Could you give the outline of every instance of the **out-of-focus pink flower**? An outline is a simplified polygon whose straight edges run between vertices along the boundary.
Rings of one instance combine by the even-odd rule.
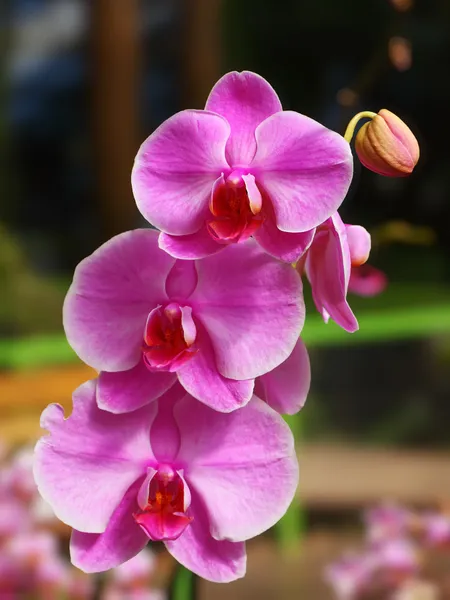
[[[132,185],[138,208],[148,221],[161,230],[160,246],[177,258],[197,259],[215,253],[231,243],[242,242],[252,235],[267,252],[287,262],[296,262],[308,246],[314,233],[313,229],[332,215],[344,199],[352,178],[353,162],[349,144],[339,135],[306,116],[290,111],[283,111],[277,95],[269,83],[257,74],[249,72],[231,72],[222,77],[212,89],[204,110],[185,110],[168,119],[143,143],[137,155],[132,175]]]
[[[408,526],[411,521],[411,512],[403,507],[395,504],[385,503],[367,510],[364,515],[364,522],[366,526],[366,532],[368,543],[376,543],[382,541],[401,537],[407,532]]]
[[[358,132],[355,141],[355,150],[362,164],[367,168],[381,175],[393,177],[403,177],[411,174],[419,159],[420,152],[418,143],[414,135],[404,122],[392,112],[383,109],[368,122],[364,124]]]
[[[223,252],[199,261],[176,260],[158,248],[157,231],[143,229],[124,233],[107,242],[78,266],[64,305],[64,325],[69,342],[82,360],[101,372],[97,391],[99,407],[116,413],[134,410],[159,397],[178,380],[192,396],[221,412],[229,412],[246,404],[252,395],[255,378],[276,368],[290,356],[299,337],[304,321],[304,304],[300,277],[290,265],[280,263],[262,251],[253,240],[226,248]]]
[[[426,543],[431,546],[438,547],[450,547],[450,518],[448,515],[437,513],[430,513],[423,516],[422,521]]]
[[[387,276],[380,270],[368,264],[365,264],[357,267],[352,266],[348,288],[348,291],[363,297],[370,297],[375,296],[383,292],[386,288],[388,283]]]
[[[22,448],[12,459],[7,466],[3,468],[1,485],[0,490],[0,495],[2,489],[9,497],[13,497],[19,502],[23,504],[29,504],[36,499],[36,489],[32,475],[33,453],[32,448]]]
[[[346,331],[353,332],[358,329],[358,323],[347,301],[347,295],[352,265],[361,265],[367,260],[370,250],[370,235],[363,227],[344,224],[338,213],[336,213],[317,229],[312,244],[307,252],[304,264],[304,268],[311,285],[314,302],[318,311],[326,323],[331,318]],[[298,269],[302,269],[303,265],[299,264]]]
[[[151,539],[164,541],[169,552],[185,566],[202,577],[219,582],[231,581],[244,575],[246,562],[245,541],[267,530],[283,515],[293,498],[298,480],[298,469],[292,434],[282,418],[256,396],[243,408],[228,415],[221,414],[196,401],[178,384],[157,401],[127,414],[116,415],[100,410],[96,402],[96,382],[90,380],[75,391],[73,412],[66,420],[60,405],[51,405],[43,412],[41,425],[51,433],[38,442],[35,452],[35,478],[41,493],[61,520],[74,528],[71,541],[71,558],[73,563],[86,572],[105,571],[134,557]]]
[[[385,539],[384,540],[371,546],[369,552],[375,565],[374,580],[375,585],[391,589],[396,589],[406,581],[417,574],[420,566],[419,555],[416,547],[409,538]]]
[[[361,554],[355,554],[348,553],[343,558],[328,566],[325,571],[325,579],[332,589],[335,595],[338,600],[356,600],[369,584],[375,568],[375,564],[371,555]]]

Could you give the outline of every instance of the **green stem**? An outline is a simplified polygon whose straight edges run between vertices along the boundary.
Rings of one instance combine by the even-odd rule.
[[[275,533],[279,547],[284,552],[290,552],[298,549],[300,542],[303,537],[306,526],[305,512],[297,495],[285,514],[275,527]],[[301,419],[299,414],[285,417],[285,420],[290,426],[294,436],[297,448],[301,438]]]
[[[171,586],[169,596],[169,600],[196,600],[197,577],[192,572],[180,565],[179,565],[176,570]]]
[[[351,142],[356,126],[361,119],[366,118],[373,119],[376,115],[376,113],[369,111],[363,111],[354,116],[349,123],[346,129],[344,136],[345,140],[349,143]]]

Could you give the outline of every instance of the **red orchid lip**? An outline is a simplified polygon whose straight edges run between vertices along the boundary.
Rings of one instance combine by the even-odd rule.
[[[164,307],[158,306],[149,314],[144,333],[144,339],[142,347],[143,359],[145,364],[149,370],[172,370],[179,367],[195,355],[197,349],[193,346],[196,336],[196,330],[189,307],[182,307],[176,303],[170,303]]]

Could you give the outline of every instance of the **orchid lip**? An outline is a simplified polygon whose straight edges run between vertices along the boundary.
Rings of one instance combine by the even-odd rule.
[[[157,469],[149,468],[148,474],[139,491],[137,500],[140,508],[139,512],[133,514],[134,520],[152,541],[165,541],[178,539],[194,518],[187,515],[186,511],[190,502],[190,493],[180,471],[175,471],[170,464],[160,464]]]
[[[216,182],[211,195],[210,208],[212,218],[207,221],[207,229],[213,239],[220,243],[236,243],[247,240],[259,228],[263,221],[263,217],[261,213],[262,201],[261,195],[257,187],[253,176],[239,170],[235,170],[225,178],[223,174]]]
[[[177,303],[173,302],[163,307],[159,305],[149,314],[145,328],[142,349],[144,363],[150,371],[176,371],[198,351],[195,345],[197,329],[193,320],[191,307],[181,306]]]

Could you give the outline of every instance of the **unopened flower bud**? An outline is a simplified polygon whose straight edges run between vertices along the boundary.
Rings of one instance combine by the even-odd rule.
[[[410,175],[418,161],[420,153],[418,142],[408,126],[398,117],[387,109],[382,109],[368,122],[363,125],[357,134],[355,142],[355,150],[362,164],[367,168],[381,175],[392,177],[404,177]]]

